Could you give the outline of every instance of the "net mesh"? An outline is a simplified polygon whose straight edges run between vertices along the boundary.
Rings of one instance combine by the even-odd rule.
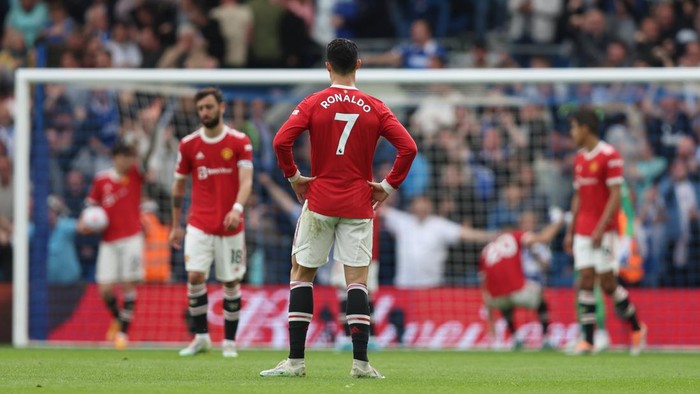
[[[574,146],[569,135],[568,115],[579,105],[594,105],[602,120],[601,136],[622,153],[633,216],[620,228],[629,245],[619,277],[628,287],[641,317],[650,326],[649,344],[656,346],[700,346],[700,335],[695,328],[700,321],[700,214],[700,152],[697,148],[698,84],[651,84],[642,82],[605,84],[360,84],[361,88],[385,101],[414,136],[420,150],[407,179],[388,206],[412,215],[417,212],[416,200],[426,201],[434,215],[458,224],[482,230],[497,230],[517,225],[522,212],[534,213],[533,229],[547,224],[551,207],[567,208],[570,202]],[[170,194],[179,140],[200,126],[192,101],[198,85],[108,84],[98,86],[39,84],[33,95],[32,192],[33,196],[30,280],[30,339],[95,343],[103,341],[111,318],[94,283],[99,236],[76,235],[74,226],[95,173],[111,166],[109,149],[119,137],[137,144],[141,157],[150,154],[142,200],[142,221],[145,237],[146,282],[139,286],[135,317],[130,336],[133,343],[183,342],[190,338],[183,255],[169,246]],[[484,243],[441,239],[438,233],[402,244],[400,230],[379,225],[379,288],[373,295],[376,342],[384,346],[404,345],[441,348],[503,347],[510,342],[503,320],[487,320],[479,287],[478,258]],[[241,346],[286,347],[286,309],[289,257],[298,207],[276,164],[271,140],[296,103],[323,84],[260,85],[252,87],[221,86],[227,99],[226,123],[249,135],[253,144],[256,175],[253,194],[246,208],[246,237],[249,265],[244,287],[242,321],[238,339]],[[561,234],[549,246],[549,268],[542,274],[551,317],[550,338],[560,347],[577,336],[572,258],[563,251]],[[316,312],[308,337],[311,346],[332,346],[344,333],[338,321],[339,294],[331,285],[331,264],[319,272],[316,289]],[[209,322],[214,340],[222,338],[221,287],[214,281],[209,283]],[[541,334],[533,311],[517,311],[518,336],[530,347],[539,344]],[[385,140],[376,148],[375,177],[380,180],[392,164],[395,151]],[[614,345],[628,345],[629,330],[616,319],[610,304],[606,320]],[[302,173],[310,173],[308,141],[301,137],[294,151]],[[422,277],[400,276],[401,265],[420,264],[430,267]],[[426,261],[418,261],[405,251],[437,248]]]

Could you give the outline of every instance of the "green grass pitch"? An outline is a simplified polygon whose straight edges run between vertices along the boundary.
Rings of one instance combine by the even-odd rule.
[[[700,353],[646,353],[639,357],[631,357],[624,353],[615,352],[583,357],[573,357],[554,352],[517,352],[387,351],[375,352],[370,355],[372,364],[387,376],[385,380],[358,380],[349,377],[351,354],[311,350],[307,352],[307,376],[303,378],[262,378],[257,375],[260,370],[273,367],[286,356],[284,352],[274,351],[242,350],[238,359],[223,359],[219,350],[189,358],[180,358],[175,350],[150,350],[48,349],[42,348],[22,349],[0,348],[0,393],[24,392],[103,393],[127,392],[134,393],[354,393],[440,393],[581,392],[632,393],[667,392],[671,393],[700,392]]]

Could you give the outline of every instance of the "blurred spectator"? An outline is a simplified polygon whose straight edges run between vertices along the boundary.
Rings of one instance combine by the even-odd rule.
[[[307,68],[313,66],[323,56],[321,47],[311,38],[309,26],[306,19],[307,15],[301,12],[306,11],[307,7],[303,4],[311,4],[310,2],[298,0],[292,1],[287,2],[288,9],[283,15],[280,21],[280,42],[282,49],[284,60],[284,66],[292,68]]]
[[[208,17],[206,6],[200,2],[192,2],[192,5],[188,7],[183,7],[186,12],[189,21],[199,32],[203,38],[208,55],[216,60],[218,65],[224,64],[226,47],[225,43],[218,20],[214,19]],[[192,0],[184,0],[181,4],[189,2]],[[228,24],[234,21],[227,21]]]
[[[5,156],[0,155],[0,280],[7,281],[12,281],[12,245],[14,197],[14,185],[12,175],[12,162]]]
[[[155,68],[158,64],[159,59],[161,58],[164,52],[164,49],[160,40],[160,36],[150,27],[147,27],[139,31],[138,39],[138,43],[142,59],[140,66],[142,68]]]
[[[468,16],[472,21],[473,29],[477,39],[482,40],[486,38],[486,34],[491,26],[489,21],[494,18],[493,28],[500,30],[507,20],[508,0],[470,0],[472,7],[471,13],[466,11],[460,4],[468,3],[459,1],[452,1],[452,9],[450,13],[450,26],[454,28],[456,23],[463,21]]]
[[[696,183],[700,182],[700,162],[699,162],[696,154],[697,148],[696,144],[693,138],[689,136],[681,136],[676,148],[675,161],[681,161],[685,164],[688,174],[690,180]]]
[[[555,37],[557,19],[562,11],[562,1],[554,0],[509,0],[508,4],[508,8],[510,15],[510,27],[509,36],[511,40],[516,43],[524,43],[547,44],[552,43]]]
[[[110,30],[108,10],[106,5],[97,3],[91,6],[86,10],[84,30],[84,36],[90,38],[97,38],[102,45],[110,39]]]
[[[691,244],[697,244],[698,231],[697,224],[700,217],[700,187],[689,180],[687,166],[682,160],[675,160],[672,165],[670,173],[660,184],[659,191],[666,214],[666,224],[664,234],[666,238],[664,250],[669,251],[666,261],[670,263],[666,264],[665,285],[684,285],[690,278],[686,277],[689,264],[696,264],[690,259]]]
[[[683,53],[678,62],[678,66],[683,67],[700,67],[700,44],[696,41],[692,41],[685,44]]]
[[[493,231],[516,226],[521,213],[525,211],[524,195],[522,187],[516,183],[511,183],[503,186],[500,198],[494,207],[489,211],[487,227],[489,230]]]
[[[251,0],[247,3],[251,10],[253,15],[253,31],[252,38],[249,49],[249,67],[270,68],[282,67],[284,64],[282,47],[280,33],[280,24],[285,11],[282,0]]]
[[[486,40],[477,40],[466,54],[459,56],[450,56],[450,67],[455,68],[494,68],[499,67],[502,63],[503,57],[508,55],[504,53],[499,53],[489,50]]]
[[[400,46],[382,54],[365,56],[363,62],[368,65],[379,65],[418,69],[424,69],[429,67],[432,58],[437,58],[444,59],[446,56],[446,52],[443,47],[439,45],[437,41],[433,39],[431,30],[427,21],[421,19],[414,21],[411,25],[411,39],[409,43]]]
[[[130,27],[123,23],[117,21],[112,28],[111,39],[104,44],[104,48],[111,53],[112,67],[119,68],[135,68],[141,66],[142,58],[141,52],[137,44],[130,39]]]
[[[459,224],[433,214],[433,205],[429,198],[420,196],[413,199],[409,213],[386,206],[381,208],[379,214],[383,217],[386,228],[396,237],[396,275],[394,284],[399,287],[412,288],[437,287],[445,283],[444,273],[449,247],[461,240],[467,241],[486,242],[491,238],[489,234]]]
[[[183,25],[178,28],[178,38],[176,43],[166,49],[157,64],[157,68],[215,68],[218,64],[216,60],[208,55],[207,51],[203,46],[202,40],[195,29],[190,25]]]
[[[159,209],[158,204],[152,200],[142,202],[140,219],[144,234],[144,265],[145,281],[152,283],[155,282],[168,282],[171,278],[171,251],[169,245],[169,238],[170,228],[162,223],[159,219],[157,213]]]
[[[242,4],[237,0],[222,0],[219,6],[210,11],[210,17],[218,22],[225,42],[225,57],[222,65],[230,68],[235,67],[244,67],[248,59],[248,46],[250,42],[253,29],[253,15],[251,10],[246,4]]]
[[[653,151],[649,143],[645,139],[641,150],[639,156],[625,161],[627,167],[625,173],[626,178],[636,196],[641,196],[646,198],[648,189],[653,186],[653,184],[666,170],[668,164],[665,158],[654,155]]]
[[[146,29],[150,29],[158,36],[160,44],[164,46],[169,46],[175,43],[177,31],[176,18],[177,11],[176,6],[179,0],[145,0],[137,3],[131,12],[131,19],[139,30]]]
[[[59,197],[52,195],[48,197],[48,203],[49,213],[48,218],[49,226],[51,230],[48,241],[47,268],[46,276],[48,283],[63,285],[67,285],[77,282],[81,277],[81,267],[75,247],[75,239],[78,228],[78,220],[69,216],[68,211],[66,207]]]
[[[482,133],[481,149],[477,156],[479,163],[490,169],[494,173],[496,186],[501,187],[509,183],[510,175],[510,162],[513,152],[510,147],[505,144],[500,130],[492,126],[487,125]]]
[[[655,154],[664,158],[669,163],[673,161],[677,146],[681,137],[687,135],[692,137],[693,131],[688,116],[682,111],[680,99],[673,93],[663,93],[658,105],[658,109],[646,123],[647,134],[650,142]]]
[[[232,112],[234,115],[234,126],[249,137],[253,146],[254,152],[254,159],[261,167],[262,171],[269,172],[275,170],[276,166],[276,161],[274,153],[272,149],[272,141],[275,131],[272,126],[265,119],[265,111],[269,108],[263,98],[257,98],[250,101],[247,114],[244,101],[240,99],[234,102]]]
[[[605,17],[603,13],[596,9],[591,9],[584,14],[582,22],[580,26],[574,28],[572,35],[575,45],[573,53],[576,59],[575,65],[586,67],[595,67],[604,65],[607,57],[608,46],[611,42],[612,38],[607,31],[607,25]]]
[[[611,36],[623,42],[626,48],[631,48],[634,44],[638,19],[644,14],[646,6],[646,1],[634,0],[614,0],[614,11],[607,15],[607,21],[608,31]]]
[[[332,26],[334,27],[336,36],[342,38],[376,38],[395,37],[394,23],[391,23],[392,15],[389,8],[391,1],[364,0],[336,0],[333,10],[333,15],[331,21]]]
[[[10,0],[10,10],[5,19],[4,24],[5,28],[15,29],[21,33],[27,46],[32,47],[41,30],[46,24],[48,20],[48,10],[45,3],[40,0]]]
[[[63,197],[63,201],[67,210],[66,214],[74,218],[77,218],[81,212],[83,207],[85,198],[87,195],[87,185],[84,174],[75,170],[71,170],[66,174],[65,181],[65,185]]]
[[[38,39],[43,41],[50,45],[59,45],[64,43],[76,27],[76,25],[74,21],[68,14],[64,4],[60,1],[56,1],[49,4],[49,21],[39,34]]]
[[[22,34],[18,31],[13,29],[6,29],[2,42],[2,48],[0,51],[0,71],[5,70],[11,74],[16,68],[23,67],[33,66],[33,52],[29,50],[25,44]]]
[[[444,128],[455,128],[457,120],[455,113],[455,109],[458,104],[464,100],[464,95],[448,84],[432,84],[427,87],[428,92],[422,98],[420,103],[411,117],[411,123],[414,128],[414,134],[421,135],[429,139],[440,130]]]
[[[638,215],[639,220],[642,224],[640,238],[644,241],[640,248],[643,252],[644,264],[644,283],[651,286],[657,286],[659,283],[659,278],[661,271],[661,265],[665,263],[664,249],[666,240],[665,232],[666,212],[663,205],[664,201],[660,198],[658,185],[653,185],[644,191]]]
[[[642,20],[638,31],[635,37],[635,42],[636,58],[649,66],[657,67],[664,66],[669,67],[673,66],[672,52],[667,45],[663,45],[663,42],[658,24],[653,18],[649,17]]]
[[[420,1],[404,0],[393,0],[392,5],[391,14],[396,26],[396,30],[398,38],[408,38],[413,35],[413,25],[416,20],[423,20],[430,26],[432,26],[435,37],[444,38],[449,27],[450,11],[450,2],[441,0],[424,0]]]
[[[8,156],[11,161],[14,157],[14,127],[12,115],[7,101],[0,100],[0,156]]]
[[[631,63],[628,55],[628,51],[626,45],[621,41],[617,40],[613,40],[608,43],[606,50],[606,56],[604,61],[599,65],[605,67],[630,67]]]
[[[468,179],[460,164],[455,162],[444,165],[437,182],[432,188],[436,208],[436,214],[440,216],[455,222],[464,224],[472,227],[481,228],[485,227],[486,208],[474,189],[472,180]]]

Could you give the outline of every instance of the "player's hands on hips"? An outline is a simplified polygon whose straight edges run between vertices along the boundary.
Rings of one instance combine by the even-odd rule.
[[[308,190],[310,184],[316,177],[310,177],[300,176],[295,182],[291,182],[291,186],[296,196],[299,203],[303,204],[305,200],[305,196]]]
[[[567,231],[563,242],[563,247],[565,252],[569,254],[573,254],[573,235],[572,233]]]
[[[172,229],[169,236],[169,241],[170,245],[176,249],[181,249],[182,247],[182,241],[184,237],[184,230],[183,228],[178,226],[173,228]]]
[[[226,215],[223,222],[224,228],[227,230],[232,230],[238,227],[239,224],[241,220],[242,213],[236,210],[232,209]]]
[[[379,208],[380,205],[388,198],[389,194],[385,190],[380,183],[374,182],[368,182],[372,189],[372,205],[375,210]]]

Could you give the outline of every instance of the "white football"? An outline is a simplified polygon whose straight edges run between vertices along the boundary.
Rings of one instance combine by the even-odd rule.
[[[86,227],[95,232],[100,232],[104,230],[108,225],[109,221],[106,211],[100,206],[89,206],[82,211],[80,219],[85,225]]]

